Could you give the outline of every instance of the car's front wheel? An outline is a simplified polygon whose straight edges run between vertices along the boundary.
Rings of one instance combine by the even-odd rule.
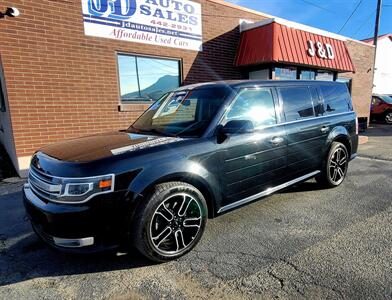
[[[388,111],[390,112],[385,113],[385,115],[384,119],[387,124],[392,124],[392,111]]]
[[[347,173],[348,168],[349,156],[347,149],[345,145],[339,142],[333,142],[328,153],[327,160],[323,163],[322,172],[320,175],[316,177],[317,182],[321,184],[326,187],[336,187],[340,185],[344,180]]]
[[[136,247],[143,255],[152,260],[159,262],[175,259],[190,251],[197,244],[201,237],[205,227],[207,216],[207,207],[206,202],[201,192],[193,186],[187,183],[179,182],[168,182],[156,185],[150,193],[139,206],[133,225],[133,242]]]

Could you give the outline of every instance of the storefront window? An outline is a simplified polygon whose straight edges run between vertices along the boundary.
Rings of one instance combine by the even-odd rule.
[[[280,68],[276,67],[275,70],[275,75],[274,79],[277,80],[296,80],[297,78],[297,72],[296,68]]]
[[[334,80],[334,76],[333,72],[327,71],[317,71],[316,78],[316,80],[328,81],[332,81]]]
[[[300,79],[303,80],[315,80],[316,78],[316,72],[311,70],[301,70],[300,75]]]
[[[180,83],[180,60],[166,59],[128,55],[118,55],[118,65],[121,100],[124,101],[154,101],[160,98],[166,92],[179,87]]]

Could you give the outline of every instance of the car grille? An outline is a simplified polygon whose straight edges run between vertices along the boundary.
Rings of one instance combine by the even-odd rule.
[[[45,174],[38,170],[32,165],[29,171],[28,181],[33,192],[39,197],[48,200],[56,200],[61,196],[62,186],[60,181],[58,178]]]

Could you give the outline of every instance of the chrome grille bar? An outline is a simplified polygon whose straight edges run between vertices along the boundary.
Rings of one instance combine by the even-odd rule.
[[[39,173],[34,167],[31,167],[29,171],[28,181],[30,185],[33,192],[39,196],[45,199],[50,200],[54,200],[58,198],[61,194],[62,189],[62,185],[57,183],[53,183],[54,179],[49,175]]]

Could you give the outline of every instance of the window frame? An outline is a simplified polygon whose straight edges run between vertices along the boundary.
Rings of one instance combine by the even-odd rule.
[[[262,89],[269,90],[271,94],[273,102],[274,111],[275,113],[276,123],[272,125],[263,125],[255,127],[254,128],[255,131],[261,130],[265,128],[272,127],[276,126],[280,124],[282,120],[281,121],[280,107],[279,100],[276,89],[274,86],[253,86],[249,87],[241,87],[237,89],[234,96],[225,110],[223,115],[218,123],[218,125],[225,126],[227,122],[227,116],[231,109],[234,105],[238,98],[238,97],[243,90],[260,90]]]
[[[138,58],[147,58],[172,61],[177,61],[179,65],[179,87],[182,86],[183,82],[183,59],[178,57],[160,56],[144,54],[129,52],[115,51],[116,69],[117,77],[118,93],[119,105],[126,104],[153,104],[155,101],[130,100],[122,100],[121,97],[121,92],[120,73],[120,69],[118,57],[121,56],[128,56],[135,57],[135,61]]]

